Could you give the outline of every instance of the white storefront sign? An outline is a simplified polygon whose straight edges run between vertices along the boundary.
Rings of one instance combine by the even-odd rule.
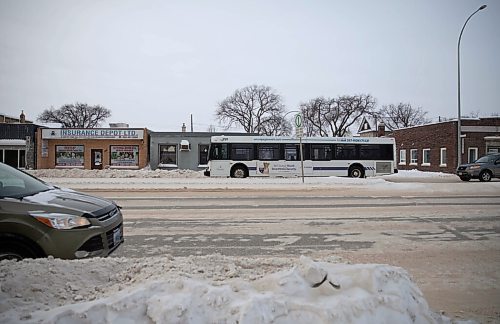
[[[126,139],[136,140],[144,138],[144,129],[82,129],[62,128],[64,129],[42,129],[42,139],[117,139],[121,140]]]

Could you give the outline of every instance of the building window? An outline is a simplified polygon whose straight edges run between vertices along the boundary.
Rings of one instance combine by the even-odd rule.
[[[54,166],[64,168],[84,168],[84,145],[67,145],[61,146],[57,145],[56,148],[56,162]]]
[[[399,164],[402,165],[406,165],[406,150],[400,150],[399,159]]]
[[[205,144],[200,144],[199,147],[199,166],[203,166],[207,165],[208,161],[208,155],[209,145]]]
[[[417,165],[417,149],[411,149],[410,152],[410,165]]]
[[[447,149],[445,148],[441,148],[440,151],[440,167],[446,167],[447,165]]]
[[[110,146],[110,167],[127,168],[139,168],[139,147],[136,145],[121,145],[119,146]]]
[[[167,144],[165,145],[160,145],[159,147],[160,155],[159,166],[162,167],[177,167],[177,145],[175,144]]]
[[[430,149],[423,149],[422,154],[423,152],[422,165],[427,166],[431,165],[430,164]]]
[[[26,151],[23,149],[7,149],[3,150],[0,150],[0,162],[4,163],[11,166],[15,168],[25,168],[26,156]]]
[[[472,163],[476,161],[478,158],[478,148],[469,148],[468,151],[468,163]]]

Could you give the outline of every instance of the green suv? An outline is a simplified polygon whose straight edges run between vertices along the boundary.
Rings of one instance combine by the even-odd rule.
[[[107,256],[117,248],[123,241],[123,219],[120,209],[114,202],[74,191],[69,189],[64,189],[52,186],[28,174],[4,164],[0,162],[0,259],[14,259],[33,258],[51,256],[64,259],[77,259],[98,256]]]
[[[489,181],[493,178],[500,178],[500,153],[492,153],[487,155],[480,158],[473,163],[460,165],[457,169],[456,174],[464,181],[468,181],[471,179],[478,179],[481,181]]]

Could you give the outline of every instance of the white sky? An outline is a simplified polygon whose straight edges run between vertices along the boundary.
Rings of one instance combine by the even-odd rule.
[[[295,110],[300,103],[318,96],[369,93],[377,98],[379,106],[390,103],[407,102],[423,108],[434,121],[440,116],[452,118],[457,115],[457,43],[460,30],[468,16],[482,4],[489,5],[470,20],[461,40],[462,114],[479,111],[482,117],[499,112],[500,80],[500,1],[455,0],[315,1],[216,0],[208,1],[113,0],[99,1],[0,0],[0,112],[17,117],[23,108],[29,120],[34,120],[44,109],[78,101],[93,105],[100,104],[112,110],[112,117],[105,122],[126,122],[132,127],[145,127],[157,131],[180,131],[182,123],[190,124],[190,114],[194,114],[194,131],[206,131],[210,125],[218,125],[213,117],[218,103],[237,89],[254,84],[270,86],[283,96],[288,110]]]

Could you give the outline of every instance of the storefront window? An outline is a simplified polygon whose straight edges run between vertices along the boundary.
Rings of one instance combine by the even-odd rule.
[[[110,152],[111,156],[110,161],[110,166],[113,167],[136,168],[138,168],[139,164],[139,147],[135,145],[119,145],[115,146],[110,146]]]
[[[159,146],[160,156],[159,166],[176,166],[177,164],[177,145],[175,144],[167,144],[165,145],[161,145]]]
[[[69,167],[84,168],[84,145],[66,145],[64,146],[56,146],[56,167]]]

